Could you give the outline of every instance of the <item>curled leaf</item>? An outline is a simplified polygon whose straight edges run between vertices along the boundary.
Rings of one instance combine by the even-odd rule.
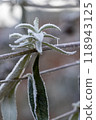
[[[48,34],[44,32],[43,31],[44,37],[47,37],[52,38],[57,40],[58,39],[60,38],[54,36],[50,34]]]
[[[49,24],[51,23],[48,24],[44,24],[44,25],[40,27],[39,32],[43,31],[45,29],[51,28],[55,28],[61,31],[61,29],[57,26],[53,24]]]
[[[43,43],[43,44],[59,52],[64,54],[71,55],[75,54],[76,52],[77,51],[69,52],[65,51],[51,44],[44,42]]]
[[[10,34],[9,37],[10,38],[18,38],[22,37],[22,34],[18,33],[12,33],[14,34]]]
[[[22,23],[18,25],[14,28],[26,28],[31,30],[35,32],[36,32],[36,31],[33,25],[26,23]]]

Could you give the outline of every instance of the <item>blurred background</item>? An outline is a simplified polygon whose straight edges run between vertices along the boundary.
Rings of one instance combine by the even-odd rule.
[[[60,38],[59,44],[79,41],[80,37],[80,33],[79,28],[80,27],[79,0],[0,0],[0,54],[8,53],[12,51],[8,44],[14,42],[11,40],[9,40],[9,34],[11,34],[14,32],[19,32],[24,33],[27,31],[23,29],[14,29],[15,26],[20,23],[28,23],[32,24],[35,17],[38,17],[40,21],[40,26],[41,26],[46,23],[51,23],[55,24],[61,28],[61,32],[58,31],[53,29],[48,29],[47,32]],[[55,117],[71,110],[72,110],[72,103],[76,103],[79,99],[79,65],[78,65],[54,72],[45,74],[43,75],[42,76],[45,82],[47,89],[49,101],[50,117],[50,118],[54,118]],[[79,48],[76,49],[68,49],[68,51],[71,51],[76,50],[77,52],[75,55],[71,56],[64,55],[56,52],[54,51],[48,51],[44,52],[40,59],[40,71],[66,64],[79,60]],[[27,81],[25,80],[26,81],[22,81],[17,90],[17,98],[18,120],[33,120],[27,100],[28,100],[27,95]],[[4,80],[5,78],[12,69],[20,57],[0,61],[0,80]],[[31,72],[31,68],[30,64],[33,62],[31,61],[26,70],[25,73]],[[1,111],[0,113],[0,120],[2,120]],[[67,118],[63,118],[59,120],[67,120]],[[54,39],[51,43],[55,44]],[[50,42],[52,41],[48,39],[46,39]]]

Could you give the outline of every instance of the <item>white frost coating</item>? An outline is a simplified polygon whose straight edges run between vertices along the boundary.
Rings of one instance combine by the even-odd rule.
[[[33,86],[33,90],[34,102],[34,114],[33,113],[30,103],[29,96],[28,99],[31,112],[34,117],[35,120],[35,117],[37,118],[35,110],[36,112],[36,98],[37,94],[35,82],[34,78],[32,74],[28,73],[28,75],[23,76],[25,77],[26,76],[30,76],[32,78]],[[27,86],[28,88],[28,96],[29,94],[29,85]],[[35,116],[34,115],[35,114]]]
[[[34,37],[39,41],[42,42],[44,37],[44,36],[43,32],[39,32],[41,33],[34,33]]]
[[[47,24],[44,24],[44,25],[40,27],[39,32],[40,32],[45,29],[50,28],[55,28],[61,31],[61,29],[57,26],[53,24],[49,24],[51,23]]]
[[[36,105],[37,107],[36,102],[37,92],[35,82],[33,75],[32,76],[33,84],[33,88],[34,100],[35,107],[34,110],[35,115],[37,118],[36,111]]]
[[[19,28],[26,28],[31,30],[35,32],[36,32],[36,31],[33,25],[26,23],[22,23],[20,24],[15,27],[16,29]]]
[[[9,37],[10,38],[18,38],[22,37],[22,34],[18,33],[12,33],[14,34],[10,34]]]
[[[13,43],[19,43],[29,38],[31,38],[33,37],[28,35],[24,35],[20,38],[18,39]]]
[[[61,39],[50,34],[48,34],[44,32],[43,31],[44,37],[49,37],[57,40],[58,38],[58,40]]]
[[[6,78],[5,80],[8,80],[11,82],[6,83],[3,83],[0,87],[0,101],[4,96],[8,95],[8,94],[18,83],[18,81],[14,82],[12,82],[10,80],[12,80],[16,78],[18,79],[23,73],[24,71],[25,66],[27,65],[30,58],[30,55],[24,55],[17,63],[13,69]]]
[[[42,53],[42,42],[38,41],[36,41],[36,49],[41,55]]]

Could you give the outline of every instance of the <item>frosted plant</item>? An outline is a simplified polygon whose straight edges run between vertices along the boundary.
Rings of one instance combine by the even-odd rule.
[[[53,49],[65,54],[71,55],[75,53],[75,51],[73,52],[67,52],[47,42],[44,42],[44,37],[47,37],[52,38],[58,41],[58,38],[50,34],[48,34],[45,32],[43,32],[44,29],[51,28],[55,28],[59,30],[60,30],[60,28],[53,24],[46,24],[42,26],[39,29],[39,19],[37,18],[35,18],[33,25],[29,24],[26,23],[17,25],[16,28],[26,28],[28,34],[24,35],[23,35],[19,33],[14,33],[9,36],[17,39],[14,41],[15,45],[8,44],[12,48],[12,50],[15,50],[19,48],[30,49],[36,49],[37,51],[35,59],[33,64],[32,65],[32,73],[28,73],[26,76],[28,77],[27,87],[28,101],[34,120],[48,120],[50,119],[49,110],[49,105],[47,93],[45,84],[39,71],[39,62],[40,54],[42,54],[42,44],[43,44]],[[21,58],[20,59],[14,67],[13,69],[8,75],[5,80],[9,80],[8,81],[7,83],[3,83],[0,87],[0,93],[1,109],[3,120],[17,120],[17,116],[16,97],[16,91],[17,87],[20,82],[19,80],[17,82],[16,79],[19,79],[23,75],[25,69],[29,62],[32,57],[32,54],[27,54],[29,55],[25,55]],[[73,114],[72,119],[74,119],[74,115]],[[14,80],[14,82],[10,81],[13,80]]]
[[[9,44],[9,45],[12,49],[13,50],[17,49],[18,48],[24,48],[33,49],[35,48],[38,52],[38,53],[42,54],[42,44],[43,44],[62,53],[69,54],[73,54],[76,52],[67,52],[59,48],[58,48],[55,46],[47,42],[42,41],[44,40],[44,37],[47,37],[52,38],[58,41],[59,38],[56,37],[50,34],[48,34],[45,32],[42,31],[48,28],[55,28],[59,30],[61,29],[57,26],[53,24],[45,24],[39,28],[39,19],[36,17],[33,23],[33,25],[25,23],[20,24],[15,27],[16,28],[26,28],[28,33],[27,35],[23,35],[19,33],[14,33],[9,36],[10,38],[12,37],[17,38],[17,40],[13,42],[17,45],[13,45]]]

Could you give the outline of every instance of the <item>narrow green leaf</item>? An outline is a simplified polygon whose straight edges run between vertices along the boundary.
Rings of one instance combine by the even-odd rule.
[[[25,23],[22,23],[18,25],[14,28],[26,28],[31,30],[35,32],[36,32],[36,31],[33,25]]]
[[[79,112],[78,112],[74,113],[74,114],[70,116],[69,120],[79,120]]]
[[[51,44],[44,42],[43,43],[43,44],[59,52],[64,54],[71,55],[75,54],[76,52],[77,51],[69,52],[65,51]]]
[[[38,54],[35,60],[33,67],[33,75],[35,83],[37,95],[36,93],[36,101],[35,106],[36,104],[35,110],[37,118],[37,120],[49,120],[49,116],[48,103],[47,95],[45,86],[44,82],[39,73],[39,54]]]
[[[48,34],[44,32],[42,33],[44,33],[44,37],[49,37],[57,40],[58,39],[60,38],[54,36],[50,34]]]
[[[22,34],[18,33],[14,33],[12,34],[11,35],[10,33],[9,38],[21,38],[22,36]]]
[[[33,112],[33,116],[36,120],[35,106],[36,108],[35,102],[36,104],[36,91],[35,84],[33,78],[31,74],[28,74],[28,82],[27,86],[29,87],[27,87],[28,95],[29,104],[32,114]]]
[[[38,32],[39,28],[39,19],[36,17],[34,21],[34,26],[37,32]]]
[[[29,42],[23,42],[25,43],[21,43],[18,45],[13,45],[9,44],[9,46],[13,49],[17,48],[21,48],[29,45]]]
[[[61,29],[57,26],[53,24],[49,24],[51,23],[48,24],[44,24],[44,25],[40,27],[39,32],[43,31],[44,29],[51,28],[55,28],[61,31]]]
[[[13,69],[8,75],[5,80],[9,80],[9,82],[1,84],[0,89],[0,99],[1,101],[4,97],[5,96],[9,94],[18,83],[20,81],[16,81],[13,79],[18,79],[24,72],[26,65],[28,65],[31,55],[29,54],[27,55],[25,55],[21,58],[20,59],[17,63]],[[14,80],[14,82],[10,81],[13,80]]]
[[[17,120],[17,115],[16,102],[16,97],[15,90],[14,90],[9,94],[7,95],[9,96],[5,96],[1,103],[1,110],[3,118],[3,120]]]
[[[25,35],[24,34],[21,38],[17,39],[14,43],[19,43],[26,40],[26,39],[33,38],[33,36]]]

